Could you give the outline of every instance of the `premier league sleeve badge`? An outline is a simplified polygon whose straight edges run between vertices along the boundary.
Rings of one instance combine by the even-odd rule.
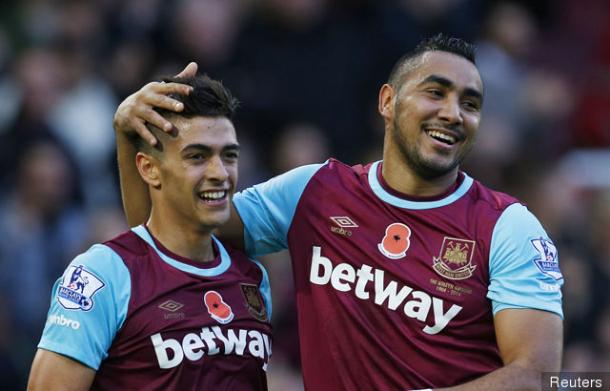
[[[556,246],[549,240],[542,237],[536,239],[530,240],[539,255],[533,260],[539,270],[543,273],[550,276],[556,280],[561,280],[563,277],[559,267],[558,253]]]
[[[71,265],[65,273],[61,284],[58,288],[56,295],[58,302],[65,308],[71,310],[79,310],[88,311],[92,309],[94,303],[92,297],[106,285],[96,276],[81,265],[76,266]]]

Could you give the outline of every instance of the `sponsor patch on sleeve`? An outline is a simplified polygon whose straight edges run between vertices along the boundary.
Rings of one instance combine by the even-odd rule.
[[[540,256],[536,258],[533,261],[541,272],[550,276],[556,280],[560,280],[563,279],[559,266],[558,256],[556,246],[549,240],[541,237],[530,241]]]
[[[63,277],[63,280],[57,291],[56,296],[59,303],[65,308],[71,310],[79,310],[88,311],[92,309],[94,304],[93,297],[98,291],[102,289],[105,285],[97,276],[85,269],[83,265],[71,265]]]

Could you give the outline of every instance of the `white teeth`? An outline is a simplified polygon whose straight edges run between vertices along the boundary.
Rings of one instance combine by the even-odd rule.
[[[201,198],[208,200],[218,200],[224,198],[226,194],[226,191],[211,191],[209,192],[205,192],[201,193]]]
[[[456,138],[450,135],[442,133],[438,131],[433,130],[429,130],[427,133],[432,137],[439,140],[444,141],[450,144],[454,144],[457,141]]]

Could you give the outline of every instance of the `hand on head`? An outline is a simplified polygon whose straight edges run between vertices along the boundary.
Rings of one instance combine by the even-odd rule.
[[[147,122],[167,132],[172,131],[173,125],[167,120],[157,113],[154,109],[159,108],[177,112],[181,112],[184,104],[168,96],[171,94],[189,95],[192,87],[178,83],[151,82],[147,84],[139,90],[125,99],[118,107],[114,118],[113,125],[116,132],[130,133],[135,132],[141,137],[153,146],[157,143],[156,139],[146,126]],[[175,76],[180,77],[192,77],[197,73],[198,65],[194,62],[190,62],[182,71]]]

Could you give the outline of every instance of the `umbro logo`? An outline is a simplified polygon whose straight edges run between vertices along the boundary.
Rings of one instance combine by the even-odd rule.
[[[175,312],[184,306],[184,305],[173,300],[168,300],[158,306],[158,308],[171,312]]]
[[[333,216],[329,218],[334,222],[335,226],[330,227],[331,232],[347,237],[352,236],[352,231],[345,229],[348,228],[357,228],[359,227],[350,217],[346,216]]]
[[[171,319],[184,319],[186,315],[182,312],[175,312],[184,307],[184,304],[175,301],[170,299],[164,302],[157,307],[165,311],[164,315],[164,319],[168,320]]]
[[[346,216],[333,216],[329,218],[339,227],[344,228],[355,228],[359,227],[350,217]]]

